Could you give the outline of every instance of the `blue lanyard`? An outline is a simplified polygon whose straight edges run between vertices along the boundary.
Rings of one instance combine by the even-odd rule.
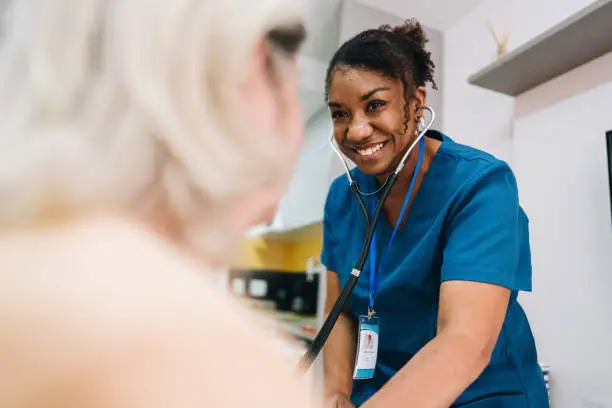
[[[376,230],[373,236],[370,247],[369,264],[370,262],[370,283],[369,306],[370,311],[374,309],[374,299],[378,287],[379,279],[379,274],[382,269],[385,262],[388,258],[393,241],[403,218],[409,201],[411,196],[416,179],[421,167],[425,147],[424,138],[422,138],[420,142],[418,160],[400,214],[395,226],[383,257],[378,268],[376,268]],[[372,201],[372,212],[374,212],[376,207],[375,198]]]

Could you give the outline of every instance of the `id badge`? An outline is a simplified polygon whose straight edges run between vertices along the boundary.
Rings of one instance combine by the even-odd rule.
[[[356,380],[369,379],[374,377],[378,351],[378,341],[380,325],[380,319],[376,316],[369,317],[367,315],[359,317],[359,323],[357,351],[354,374],[353,378]]]

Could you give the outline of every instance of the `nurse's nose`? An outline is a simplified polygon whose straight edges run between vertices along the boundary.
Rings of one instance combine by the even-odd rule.
[[[354,143],[358,143],[363,141],[369,138],[374,133],[374,129],[371,125],[369,121],[365,119],[355,118],[348,127],[346,136],[348,140]]]

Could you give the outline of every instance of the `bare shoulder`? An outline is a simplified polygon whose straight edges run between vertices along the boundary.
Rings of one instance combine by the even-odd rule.
[[[127,407],[226,406],[306,406],[306,393],[294,376],[292,364],[280,356],[273,342],[259,325],[259,317],[248,313],[216,289],[203,268],[162,240],[135,225],[122,222],[92,222],[66,229],[39,231],[0,238],[0,337],[6,345],[0,353],[1,360],[10,362],[0,369],[0,378],[9,370],[15,381],[29,382],[29,389],[55,389],[54,394],[66,400],[65,406],[78,405]]]
[[[213,305],[222,301],[222,297],[213,290],[208,279],[209,272],[158,237],[136,224],[119,220],[93,220],[67,226],[25,231],[16,234],[4,235],[0,238],[0,291],[5,292],[0,298],[17,302],[21,298],[24,310],[29,308],[41,311],[68,313],[79,305],[84,307],[77,315],[82,317],[86,314],[98,317],[92,324],[100,326],[106,322],[116,324],[122,321],[145,319],[143,325],[148,324],[145,315],[155,314],[160,322],[179,311],[200,310],[202,306]]]

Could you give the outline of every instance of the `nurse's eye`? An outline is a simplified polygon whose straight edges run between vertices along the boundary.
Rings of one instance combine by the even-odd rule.
[[[387,102],[380,100],[373,100],[375,101],[370,101],[366,106],[366,111],[369,112],[374,112],[378,111],[382,108],[387,104]]]
[[[344,111],[338,110],[334,111],[331,114],[333,120],[340,120],[345,118],[349,115]]]

